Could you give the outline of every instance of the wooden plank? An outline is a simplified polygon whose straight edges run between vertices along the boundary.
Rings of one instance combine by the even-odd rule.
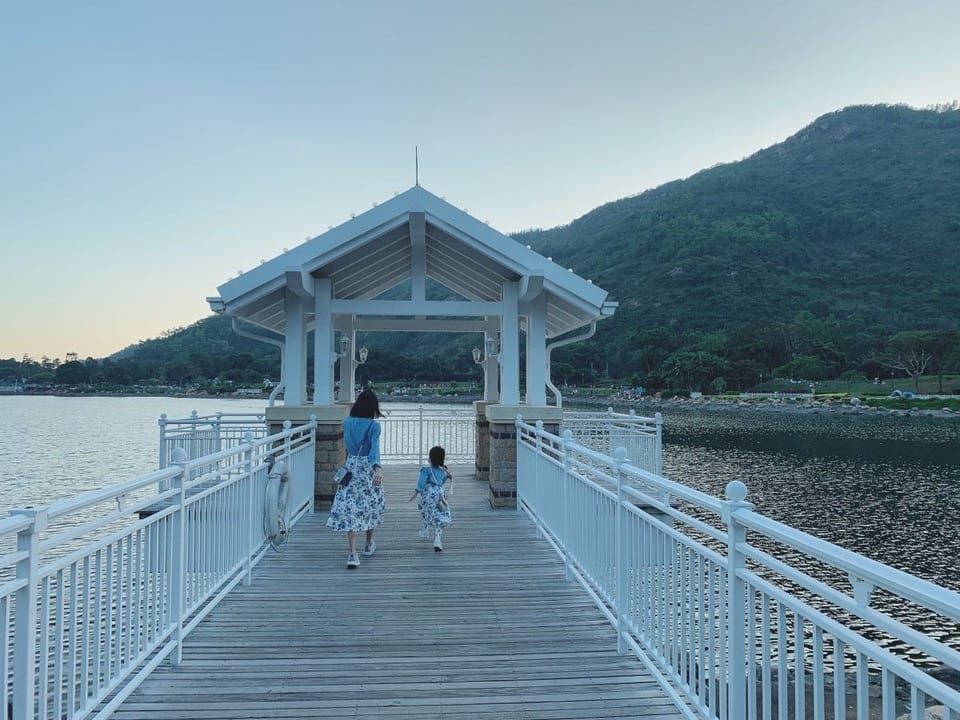
[[[511,510],[491,510],[485,485],[476,481],[469,467],[454,468],[453,526],[444,532],[444,552],[433,552],[431,539],[418,538],[419,519],[414,503],[407,503],[418,473],[415,467],[392,467],[386,473],[387,512],[374,557],[362,557],[358,570],[346,570],[346,537],[325,528],[326,512],[298,523],[282,553],[269,555],[255,570],[253,585],[237,587],[186,640],[181,666],[160,666],[113,715],[114,720],[240,720],[256,718],[439,718],[454,719],[547,718],[581,720],[624,717],[675,720],[682,716],[660,687],[631,655],[617,656],[615,633],[579,586],[564,581],[562,563],[525,517]]]

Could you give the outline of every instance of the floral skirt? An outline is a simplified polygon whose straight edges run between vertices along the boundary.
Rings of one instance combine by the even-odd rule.
[[[418,500],[418,506],[424,528],[440,528],[448,526],[452,523],[451,511],[444,497],[444,488],[428,482],[424,491],[420,493]]]
[[[368,457],[349,456],[345,465],[352,473],[352,477],[347,486],[338,486],[326,524],[329,528],[342,532],[352,531],[359,532],[373,529],[382,525],[385,508],[385,500],[382,485],[373,485],[373,468]]]

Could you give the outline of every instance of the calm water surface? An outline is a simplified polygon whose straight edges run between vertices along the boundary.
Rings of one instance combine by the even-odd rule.
[[[960,426],[960,418],[878,417],[740,410],[725,412],[664,411],[664,475],[720,497],[727,482],[738,478],[750,488],[748,498],[759,512],[859,553],[960,591]]]

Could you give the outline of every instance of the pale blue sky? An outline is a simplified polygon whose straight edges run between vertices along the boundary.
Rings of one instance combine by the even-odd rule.
[[[924,106],[960,98],[960,3],[844,0],[790,2],[490,0],[308,2],[304,1],[20,2],[0,1],[0,357],[102,356],[209,315],[206,299],[224,281],[414,184],[414,145],[420,145],[420,184],[504,232],[565,224],[605,202],[634,194],[781,141],[822,114],[853,104],[887,102]]]

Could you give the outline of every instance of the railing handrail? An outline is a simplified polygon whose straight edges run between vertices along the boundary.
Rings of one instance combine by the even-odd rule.
[[[930,608],[947,618],[960,622],[960,594],[906,572],[841,547],[746,508],[734,510],[738,523],[786,546],[846,572],[862,581],[867,581],[902,598]]]

